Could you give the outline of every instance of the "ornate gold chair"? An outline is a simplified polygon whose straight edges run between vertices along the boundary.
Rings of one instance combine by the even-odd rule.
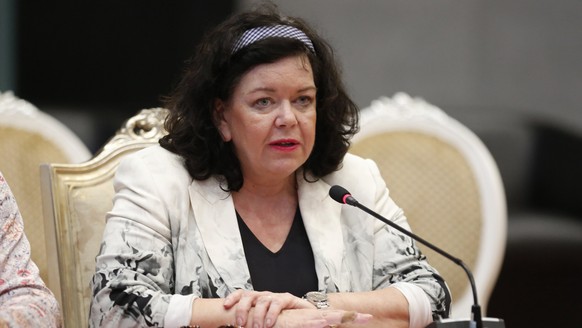
[[[105,213],[111,209],[114,191],[112,180],[121,158],[130,153],[155,144],[166,133],[162,126],[168,111],[161,108],[141,110],[138,114],[130,118],[116,134],[91,160],[78,164],[46,164],[41,166],[43,206],[46,219],[47,247],[55,247],[58,251],[52,255],[49,262],[58,264],[49,269],[48,280],[54,293],[61,302],[65,327],[77,327],[88,323],[88,313],[92,294],[90,290],[90,281],[95,270],[95,257],[98,253],[105,224]]]
[[[438,108],[420,99],[400,93],[391,98],[384,97],[374,101],[361,112],[361,130],[354,138],[350,152],[374,160],[378,164],[393,198],[403,209],[415,233],[462,260],[473,272],[482,312],[486,314],[486,306],[500,270],[505,250],[507,218],[505,194],[498,169],[488,150],[473,132]],[[462,318],[470,316],[473,298],[466,273],[458,266],[425,246],[418,244],[431,264],[436,267],[448,283],[453,296],[452,317]]]
[[[51,162],[76,163],[86,160],[92,155],[80,139],[64,125],[51,116],[41,111],[30,103],[17,97],[11,92],[0,93],[0,169],[8,181],[17,200],[24,222],[24,229],[31,246],[31,258],[39,268],[41,277],[46,282],[49,263],[47,257],[54,249],[46,248],[42,208],[39,167],[41,163]]]

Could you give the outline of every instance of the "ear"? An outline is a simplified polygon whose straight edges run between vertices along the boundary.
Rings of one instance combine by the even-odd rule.
[[[217,98],[214,102],[214,106],[213,117],[214,123],[222,137],[223,141],[227,142],[232,139],[232,135],[230,129],[229,123],[227,119],[227,107],[223,100]]]

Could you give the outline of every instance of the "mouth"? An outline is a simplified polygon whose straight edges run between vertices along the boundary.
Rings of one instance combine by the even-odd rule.
[[[296,143],[290,142],[282,142],[280,143],[273,143],[273,145],[281,146],[286,147],[288,147],[296,145]]]
[[[271,146],[279,147],[284,148],[290,148],[295,147],[300,144],[299,143],[297,140],[291,139],[284,139],[280,140],[277,140],[270,143]]]

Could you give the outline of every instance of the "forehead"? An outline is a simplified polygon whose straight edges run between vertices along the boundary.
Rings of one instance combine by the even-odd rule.
[[[258,85],[268,83],[277,83],[287,85],[298,85],[302,87],[314,86],[314,82],[312,68],[309,59],[304,55],[296,55],[282,58],[272,63],[261,64],[252,68],[244,74],[242,76],[236,88],[237,89],[243,88],[244,89],[255,87]]]

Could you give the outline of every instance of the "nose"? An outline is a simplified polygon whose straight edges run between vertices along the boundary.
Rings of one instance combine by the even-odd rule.
[[[275,121],[276,126],[281,127],[288,127],[297,124],[297,119],[294,111],[290,101],[283,101],[280,107],[279,106],[278,114]]]

